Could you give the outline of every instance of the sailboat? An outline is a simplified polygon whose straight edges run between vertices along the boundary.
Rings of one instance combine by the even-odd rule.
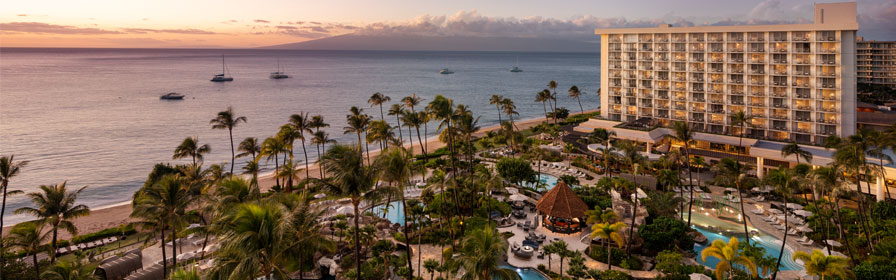
[[[277,71],[275,72],[271,72],[269,77],[271,78],[269,79],[280,79],[289,78],[289,76],[282,71],[280,65],[279,60],[278,58],[277,65]]]
[[[447,68],[443,68],[445,69],[441,69],[439,73],[442,74],[454,74],[454,71],[451,70]]]
[[[510,72],[516,73],[519,72],[523,72],[523,70],[518,66],[519,64],[519,60],[517,56],[517,61],[516,66],[513,66],[510,70]]]
[[[222,73],[220,74],[215,75],[210,81],[215,82],[220,82],[233,81],[232,77],[226,75],[227,73],[226,68],[226,64],[224,60],[224,56],[222,54]]]

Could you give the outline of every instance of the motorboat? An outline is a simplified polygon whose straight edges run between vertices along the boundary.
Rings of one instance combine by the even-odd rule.
[[[181,94],[172,92],[161,96],[160,97],[161,100],[183,100],[184,96],[185,95]]]
[[[524,71],[520,68],[516,66],[515,66],[511,68],[510,71],[511,72],[517,73],[518,72],[522,72]]]
[[[454,71],[451,70],[447,68],[443,68],[445,69],[441,69],[439,73],[442,74],[454,74]]]

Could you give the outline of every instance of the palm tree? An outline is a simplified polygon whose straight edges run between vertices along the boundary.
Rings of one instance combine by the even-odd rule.
[[[381,188],[373,189],[381,173],[380,168],[375,165],[364,165],[361,151],[347,146],[337,145],[328,151],[321,159],[321,166],[325,169],[327,174],[332,174],[329,178],[316,180],[310,178],[329,194],[336,196],[343,196],[350,197],[354,210],[354,226],[355,260],[358,278],[359,280],[361,273],[359,223],[359,206],[362,201],[376,201],[387,188]]]
[[[579,104],[581,113],[584,114],[584,110],[580,100],[580,91],[578,87],[574,85],[568,90],[568,92],[569,96],[577,100],[578,104]]]
[[[293,184],[294,180],[299,180],[300,175],[303,170],[296,167],[296,163],[294,161],[290,161],[280,166],[280,169],[275,172],[277,177],[286,179],[286,183],[285,190],[290,193],[293,189]]]
[[[486,227],[472,232],[464,238],[458,250],[458,254],[451,259],[449,265],[455,271],[462,267],[467,272],[459,279],[468,280],[490,280],[494,279],[507,280],[516,280],[521,278],[514,270],[500,267],[503,257],[506,253],[507,249],[507,241],[497,231],[490,227]],[[449,255],[454,255],[449,252]]]
[[[756,179],[747,175],[748,171],[750,171],[751,167],[734,160],[725,158],[720,161],[720,162],[713,167],[713,171],[717,174],[716,179],[717,183],[728,186],[735,186],[738,192],[738,196],[740,203],[740,209],[745,236],[750,236],[747,227],[747,217],[744,210],[744,205],[742,191],[748,185],[757,181]],[[749,238],[747,238],[746,242],[749,246]]]
[[[894,132],[886,133],[888,132],[879,132],[875,131],[871,132],[869,144],[870,148],[866,153],[870,156],[878,159],[878,166],[875,173],[879,173],[878,179],[883,181],[886,176],[886,170],[884,167],[884,162],[893,163],[893,159],[885,151],[889,148],[891,149],[896,147],[896,125],[893,125]],[[884,188],[887,194],[887,198],[890,200],[891,196],[888,188],[884,182]]]
[[[673,192],[661,192],[656,191],[647,193],[647,198],[643,205],[651,212],[651,215],[674,217],[677,215],[677,208],[683,199],[679,197]]]
[[[393,116],[395,116],[397,123],[396,128],[398,128],[399,134],[399,139],[398,137],[399,142],[403,143],[403,133],[401,129],[402,126],[401,121],[401,117],[405,111],[403,107],[403,104],[399,103],[395,103],[397,104],[392,104],[388,112],[388,115]]]
[[[357,135],[358,143],[358,147],[359,151],[363,151],[361,150],[362,141],[361,134],[365,132],[370,122],[369,116],[363,113],[363,109],[354,106],[350,108],[350,113],[346,117],[347,126],[343,127],[344,134],[354,133]],[[368,165],[369,163],[369,150],[368,152]],[[363,157],[363,153],[361,156]]]
[[[76,203],[77,198],[86,187],[83,187],[73,192],[67,192],[66,181],[57,185],[40,185],[41,192],[33,192],[27,194],[35,207],[23,207],[14,211],[15,214],[29,214],[39,218],[39,222],[49,226],[52,233],[51,245],[52,251],[50,254],[51,258],[51,263],[55,261],[56,255],[58,230],[62,229],[74,236],[78,233],[77,227],[72,222],[73,219],[89,215],[90,211],[86,205]]]
[[[390,97],[385,95],[378,92],[376,92],[368,99],[368,103],[372,106],[378,106],[380,107],[381,115],[381,120],[383,120],[384,122],[383,105],[385,103],[391,101]]]
[[[800,163],[800,158],[804,159],[807,163],[811,163],[813,155],[809,152],[805,150],[795,142],[792,142],[781,148],[781,154],[784,158],[792,155],[796,155],[797,165],[801,164]]]
[[[849,242],[849,238],[844,238],[843,222],[840,216],[840,205],[839,207],[840,194],[844,192],[845,188],[842,178],[844,171],[840,165],[835,163],[828,166],[820,167],[811,171],[810,175],[811,185],[817,188],[821,194],[827,193],[827,197],[833,197],[834,201],[826,204],[830,210],[837,214],[837,225],[840,237],[845,241],[846,245],[847,251],[851,259],[856,262]],[[828,236],[828,231],[825,227],[825,238],[823,242],[830,255],[831,247],[827,242]],[[827,226],[827,219],[821,219],[825,221],[825,226]],[[825,195],[820,195],[821,198],[825,198]],[[819,209],[817,205],[815,209]]]
[[[771,171],[765,179],[764,179],[766,183],[774,187],[778,192],[782,194],[784,203],[786,204],[788,196],[799,183],[802,178],[800,178],[793,169],[787,168],[780,168]],[[774,272],[771,279],[775,280],[783,257],[784,247],[786,243],[789,228],[789,224],[787,220],[788,215],[785,212],[784,219],[784,235],[778,257]]]
[[[449,156],[450,160],[452,177],[456,186],[458,185],[456,159],[456,154],[453,135],[455,131],[451,121],[456,119],[456,114],[455,107],[452,100],[441,95],[437,95],[434,100],[429,103],[427,107],[435,118],[442,120],[439,126],[440,128],[444,128],[444,134],[447,135],[447,144],[449,148]],[[460,216],[459,203],[457,188],[453,188],[453,192],[455,207],[455,214]],[[463,227],[461,227],[461,232],[463,232]],[[463,222],[463,218],[461,215],[461,219]]]
[[[291,245],[291,236],[286,234],[290,227],[289,218],[285,212],[282,205],[268,202],[259,204],[249,203],[237,205],[235,210],[222,219],[219,226],[220,249],[216,253],[215,265],[206,274],[211,279],[253,279],[261,275],[270,280],[272,275],[278,279],[286,279],[285,267],[290,251],[294,249]]]
[[[39,221],[32,221],[17,224],[10,230],[4,241],[6,246],[9,247],[22,249],[32,256],[33,265],[35,270],[35,275],[39,278],[40,274],[39,263],[36,255],[41,251],[41,244],[45,241],[47,236],[43,231],[44,224]]]
[[[319,160],[321,157],[321,148],[323,148],[326,152],[326,145],[336,143],[336,141],[329,138],[329,134],[324,131],[315,131],[312,136],[311,142],[317,146],[317,155]],[[324,175],[322,168],[318,168],[320,172],[321,179]]]
[[[842,166],[853,173],[856,178],[856,193],[860,198],[858,202],[858,212],[865,235],[869,250],[873,251],[874,249],[872,242],[873,237],[871,236],[866,215],[867,204],[867,196],[862,193],[861,188],[862,177],[868,173],[866,154],[871,143],[871,131],[864,129],[860,129],[856,134],[843,138],[832,136],[825,138],[825,147],[829,149],[835,149],[834,156],[834,162]],[[870,182],[867,182],[867,190],[870,195]]]
[[[235,126],[242,122],[246,122],[247,118],[244,116],[235,117],[232,107],[228,107],[227,110],[219,112],[216,117],[210,121],[211,126],[212,124],[212,129],[228,129],[231,147],[232,156],[230,173],[233,174],[233,167],[235,163],[235,154],[232,131]]]
[[[8,188],[10,179],[18,175],[21,169],[27,165],[28,161],[14,161],[14,155],[9,156],[0,156],[0,192],[2,192],[2,207],[0,207],[0,229],[4,228],[4,221],[6,202],[8,196],[23,193],[19,190],[13,191],[9,191]],[[3,252],[3,246],[2,237],[0,237],[0,251]],[[0,279],[4,279],[2,269],[2,265],[0,265]],[[0,255],[0,264],[4,264],[3,254],[1,252]]]
[[[849,279],[853,278],[853,274],[849,267],[849,262],[846,258],[835,256],[826,255],[822,252],[820,250],[814,249],[811,254],[800,251],[794,253],[792,258],[794,261],[799,260],[803,262],[806,269],[806,273],[810,275],[819,276],[821,280],[823,280],[827,277],[838,277],[841,279]]]
[[[393,142],[394,138],[394,130],[386,121],[378,120],[370,122],[366,134],[366,141],[369,143],[377,143],[381,151],[385,149],[389,143]]]
[[[552,90],[552,93],[548,95],[550,101],[553,101],[552,111],[553,113],[554,121],[555,125],[557,123],[556,112],[557,107],[556,105],[557,97],[556,90],[559,86],[557,82],[553,80],[552,80],[548,83],[547,87]]]
[[[738,147],[743,149],[742,140],[746,131],[746,126],[754,127],[751,121],[753,118],[752,116],[748,115],[743,111],[741,110],[729,116],[730,120],[730,124],[733,126],[740,126],[741,128],[739,135],[739,143]]]
[[[266,157],[269,162],[273,156],[275,166],[275,173],[279,168],[279,154],[285,152],[287,148],[284,142],[278,137],[267,137],[262,143],[261,148],[255,161],[257,162],[262,157]],[[281,186],[279,177],[275,175],[276,185]]]
[[[503,122],[502,119],[502,103],[504,99],[504,97],[500,95],[496,94],[492,95],[489,101],[491,105],[495,105],[496,108],[498,112],[499,124]]]
[[[423,264],[424,267],[430,275],[431,276],[430,280],[433,280],[435,275],[435,271],[439,269],[440,265],[438,260],[433,259],[427,259]]]
[[[480,127],[478,125],[479,117],[474,118],[472,114],[469,110],[463,110],[467,107],[458,104],[457,120],[455,125],[459,134],[463,137],[465,142],[466,142],[468,167],[468,175],[471,175],[473,168],[473,161],[474,153],[473,149],[474,145],[472,137],[473,134],[479,131]]]
[[[41,279],[54,280],[95,280],[92,267],[84,264],[83,260],[79,259],[73,262],[64,261],[56,263],[41,274]]]
[[[728,273],[728,279],[733,279],[734,275],[734,270],[736,266],[749,270],[754,278],[758,276],[758,272],[757,267],[751,259],[745,256],[741,255],[739,247],[739,242],[737,238],[733,237],[727,243],[720,239],[717,239],[712,242],[710,246],[703,249],[700,254],[703,262],[709,257],[717,258],[720,261],[716,264],[715,271],[716,279],[723,279],[726,272]]]
[[[157,182],[147,187],[143,187],[134,195],[133,206],[131,217],[140,218],[147,221],[160,221],[162,227],[171,231],[172,256],[178,256],[176,250],[178,226],[182,224],[187,207],[194,201],[196,197],[189,194],[186,187],[188,184],[187,180],[179,174],[170,174],[164,176]],[[176,257],[173,260],[173,266],[177,267]],[[164,238],[160,243],[165,243]]]
[[[414,107],[418,105],[424,100],[415,94],[410,95],[412,96],[407,96],[402,98],[401,102],[404,103],[405,107],[409,107],[412,113],[417,113]],[[428,115],[424,113],[420,118],[421,122],[424,127],[424,132],[427,132],[426,126],[428,119]],[[420,136],[419,129],[419,125],[414,125],[417,131],[418,139],[418,143]],[[421,150],[425,150],[425,145],[421,142]]]
[[[536,93],[535,103],[536,102],[541,102],[543,105],[543,109],[545,116],[546,120],[549,116],[547,112],[547,103],[550,102],[550,92],[546,89],[543,90]]]
[[[410,241],[408,217],[409,216],[405,193],[405,187],[408,186],[411,175],[412,177],[411,157],[410,153],[402,147],[395,147],[384,151],[382,155],[376,159],[376,163],[382,170],[382,175],[381,179],[395,186],[394,192],[398,193],[400,197],[402,205],[404,222],[403,233],[405,238],[406,248],[409,248],[407,255],[406,253],[408,270],[413,276],[413,269],[411,259]],[[422,252],[418,252],[420,255]]]
[[[303,112],[299,114],[295,114],[291,115],[289,119],[289,123],[297,133],[297,138],[301,140],[302,146],[305,162],[305,174],[306,178],[309,177],[309,165],[308,156],[305,144],[306,138],[305,133],[313,133],[311,119],[309,118],[307,113]]]
[[[503,108],[505,114],[509,117],[509,126],[511,135],[515,127],[515,124],[513,118],[514,115],[518,115],[520,114],[516,111],[516,107],[512,99],[506,98],[502,101],[502,110]],[[511,146],[512,148],[514,144],[511,138]]]
[[[180,270],[173,271],[169,279],[172,280],[201,280],[200,274],[196,271],[194,270],[178,269]]]
[[[313,260],[315,254],[322,251],[329,252],[333,251],[335,244],[330,240],[324,237],[320,232],[323,227],[320,222],[320,220],[325,210],[314,207],[308,203],[308,197],[304,195],[290,194],[275,197],[273,198],[283,205],[287,214],[289,225],[286,235],[292,237],[291,243],[293,247],[293,256],[298,259],[300,279],[304,276],[304,265],[308,259]]]
[[[693,200],[693,180],[690,162],[690,145],[693,140],[694,132],[685,122],[674,122],[673,127],[674,135],[669,136],[673,139],[677,141],[683,142],[685,153],[685,162],[688,173],[689,180],[688,185],[689,189],[688,208],[688,217],[687,224],[689,228],[691,223],[691,219]]]
[[[239,158],[250,156],[253,160],[260,153],[261,147],[259,143],[257,138],[253,137],[247,137],[238,144],[237,150],[241,152],[235,156]]]
[[[605,222],[592,225],[592,229],[591,238],[600,237],[604,242],[606,246],[607,250],[607,269],[612,271],[611,260],[611,251],[610,242],[611,240],[617,243],[617,246],[621,249],[625,242],[623,238],[619,232],[627,225],[621,222],[611,223],[609,221],[605,221]]]
[[[199,142],[198,137],[186,137],[182,142],[175,150],[173,155],[173,159],[179,159],[188,157],[192,157],[192,164],[195,165],[197,164],[197,159],[200,163],[203,159],[203,155],[209,153],[211,150],[209,144],[204,144],[200,145]]]

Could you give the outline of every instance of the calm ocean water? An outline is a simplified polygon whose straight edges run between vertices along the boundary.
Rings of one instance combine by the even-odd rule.
[[[483,127],[497,123],[497,111],[487,101],[492,94],[501,94],[514,100],[523,119],[542,116],[542,104],[534,102],[534,95],[552,79],[558,82],[559,105],[574,111],[579,111],[578,103],[566,96],[567,89],[574,84],[583,90],[582,104],[587,109],[596,107],[599,101],[595,93],[599,85],[599,53],[393,52],[247,50],[144,50],[122,49],[0,49],[0,155],[15,154],[16,159],[31,161],[12,182],[11,188],[34,192],[41,184],[57,184],[67,179],[70,187],[88,186],[79,199],[92,207],[100,207],[128,201],[144,180],[154,164],[160,162],[187,163],[170,159],[172,151],[184,137],[198,136],[201,142],[210,144],[213,152],[206,156],[205,164],[230,162],[229,139],[226,131],[210,129],[209,120],[228,106],[250,121],[234,129],[234,142],[249,136],[263,138],[273,135],[291,114],[302,112],[322,115],[331,126],[327,130],[338,142],[350,142],[355,136],[343,135],[344,118],[350,106],[359,106],[378,119],[380,109],[368,107],[367,100],[373,92],[382,92],[395,100],[415,92],[427,102],[437,94],[443,94],[459,104],[470,105]],[[213,83],[208,80],[221,70],[221,54],[226,55],[228,68],[236,81],[227,83]],[[268,80],[268,73],[276,70],[277,60],[292,79]],[[168,92],[178,92],[187,95],[184,101],[160,101],[159,96]],[[29,203],[24,196],[10,197],[8,209],[16,209]],[[518,60],[524,73],[511,73],[507,70]],[[7,212],[7,221],[18,222],[28,218],[12,215]],[[438,70],[447,67],[457,72],[452,75],[439,75]],[[310,159],[315,157],[313,150],[309,149]],[[302,152],[297,146],[297,159]]]

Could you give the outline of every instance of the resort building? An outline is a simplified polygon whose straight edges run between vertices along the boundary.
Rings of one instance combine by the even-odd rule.
[[[797,160],[795,156],[781,157],[781,148],[789,142],[800,143],[815,156],[810,164],[825,165],[832,161],[832,152],[822,147],[825,137],[853,135],[856,131],[856,33],[859,27],[856,18],[856,3],[815,4],[814,24],[674,27],[666,24],[651,28],[596,29],[595,33],[601,36],[601,118],[588,120],[575,129],[581,132],[590,132],[599,127],[615,132],[614,138],[632,140],[645,144],[648,156],[654,148],[661,152],[683,146],[666,137],[674,133],[670,128],[674,122],[684,122],[695,131],[691,154],[707,157],[708,161],[721,158],[731,158],[756,165],[756,175],[762,178],[767,169],[794,164]],[[732,122],[731,114],[743,112],[752,119],[742,125]],[[896,176],[896,170],[891,169],[887,177]]]
[[[857,78],[859,83],[884,85],[896,89],[896,41],[865,41],[859,36],[856,46]]]

